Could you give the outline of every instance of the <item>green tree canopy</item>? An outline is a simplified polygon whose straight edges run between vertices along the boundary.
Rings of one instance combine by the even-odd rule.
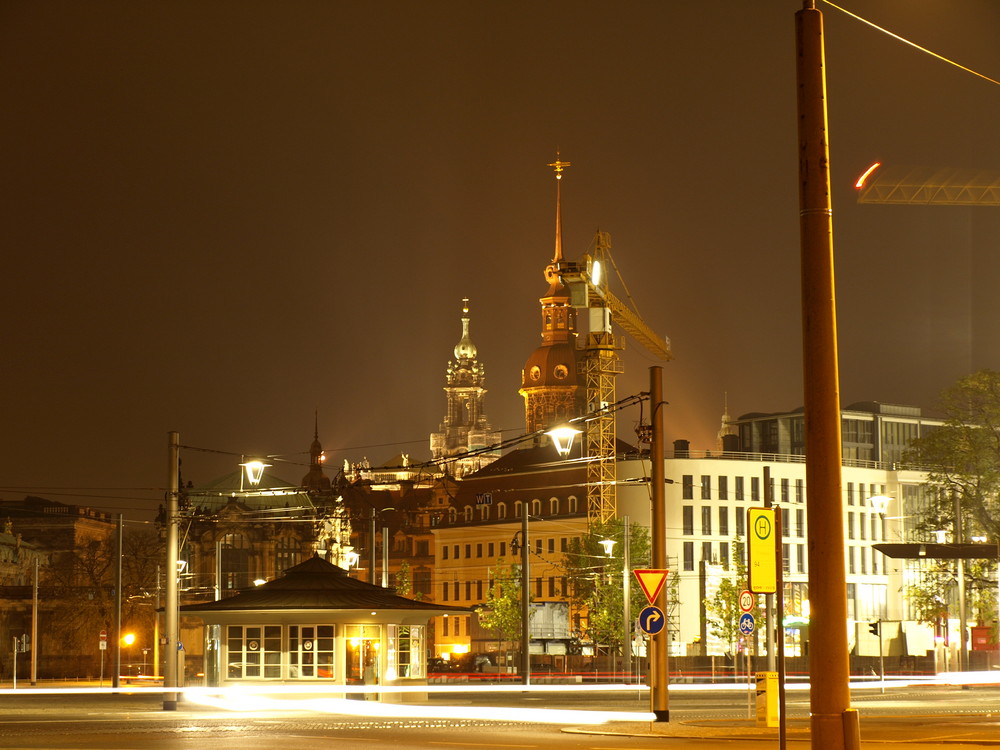
[[[571,540],[564,558],[573,603],[588,612],[588,635],[597,644],[620,648],[624,642],[623,614],[624,608],[623,567],[624,521],[618,518],[603,523],[594,523],[586,535]],[[649,531],[643,526],[629,524],[629,565],[633,569],[648,568],[650,557]],[[645,597],[635,580],[631,578],[630,593],[630,614],[633,622],[646,603]],[[607,557],[601,540],[613,540],[612,557]]]

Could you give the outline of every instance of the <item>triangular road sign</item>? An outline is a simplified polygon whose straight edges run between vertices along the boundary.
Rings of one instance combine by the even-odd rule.
[[[668,572],[667,570],[644,569],[638,569],[633,571],[635,576],[647,599],[651,605],[655,604],[656,599],[660,593],[664,585]]]

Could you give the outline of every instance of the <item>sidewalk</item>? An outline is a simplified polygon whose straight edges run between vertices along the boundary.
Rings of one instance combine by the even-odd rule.
[[[861,722],[861,747],[866,748],[917,748],[922,746],[975,747],[1000,747],[1000,705],[994,714],[894,716],[890,717],[862,717]],[[619,722],[598,726],[563,730],[580,734],[652,737],[687,738],[702,740],[726,740],[765,741],[776,747],[779,737],[779,728],[757,727],[752,720],[702,720],[686,722],[641,723]],[[786,728],[786,741],[800,747],[810,741],[809,719],[791,718]]]

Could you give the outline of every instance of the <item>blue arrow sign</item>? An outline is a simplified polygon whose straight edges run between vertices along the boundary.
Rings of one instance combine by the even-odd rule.
[[[654,635],[662,631],[665,625],[665,618],[662,610],[654,606],[646,606],[640,613],[638,620],[640,628],[647,634]]]
[[[742,634],[748,636],[754,632],[755,628],[755,619],[751,613],[742,613],[739,619],[739,629]]]

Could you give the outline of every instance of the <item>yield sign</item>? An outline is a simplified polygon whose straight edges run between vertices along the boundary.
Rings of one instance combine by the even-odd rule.
[[[667,570],[645,569],[638,569],[633,572],[647,599],[651,605],[654,604],[664,585],[668,572]]]

